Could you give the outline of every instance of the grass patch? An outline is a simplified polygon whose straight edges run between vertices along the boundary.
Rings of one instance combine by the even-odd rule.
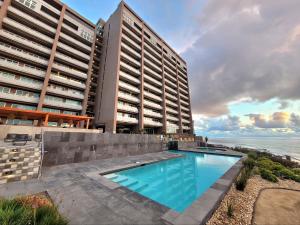
[[[10,200],[6,199],[0,199],[0,224],[3,225],[67,225],[68,221],[64,217],[59,214],[57,207],[53,206],[50,201],[41,197],[36,198],[31,196],[30,197],[26,197],[11,199]]]
[[[231,202],[227,202],[227,215],[230,219],[231,218],[234,216],[234,207],[232,203]]]

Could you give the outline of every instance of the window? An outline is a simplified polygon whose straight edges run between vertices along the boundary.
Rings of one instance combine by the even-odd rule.
[[[31,9],[35,9],[37,4],[37,2],[33,0],[16,0],[27,7]]]

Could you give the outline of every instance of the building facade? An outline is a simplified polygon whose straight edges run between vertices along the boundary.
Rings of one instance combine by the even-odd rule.
[[[106,23],[101,19],[95,25],[58,0],[0,0],[0,107],[8,107],[76,115],[86,115],[94,117],[94,128],[103,127],[107,132],[145,133],[193,133],[193,129],[186,62],[173,50],[135,13],[122,1]],[[4,118],[4,122],[13,124],[24,123],[35,123],[26,119]]]
[[[103,48],[103,52],[101,64],[101,84],[102,88],[99,88],[97,94],[98,98],[95,117],[95,123],[101,125],[105,125],[105,129],[111,132],[128,132],[163,133],[185,133],[189,134],[193,133],[193,129],[186,62],[135,13],[129,6],[122,1],[119,5],[118,9],[113,13],[104,26]]]

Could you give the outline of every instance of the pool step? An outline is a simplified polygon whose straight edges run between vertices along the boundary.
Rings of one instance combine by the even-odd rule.
[[[131,186],[130,189],[137,192],[142,190],[146,188],[147,186],[148,188],[148,184],[144,184],[144,183],[139,182],[137,183],[136,184]]]
[[[138,183],[138,181],[134,180],[129,178],[128,180],[122,182],[118,182],[121,183],[122,186],[129,187],[134,185]]]
[[[103,176],[109,179],[113,179],[119,176],[117,174],[111,173],[113,174],[108,174]]]
[[[120,175],[117,175],[117,177],[111,179],[113,182],[120,183],[128,180],[128,178],[124,176]]]

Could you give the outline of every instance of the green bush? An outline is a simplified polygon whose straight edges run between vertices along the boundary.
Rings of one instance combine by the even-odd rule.
[[[255,160],[259,157],[258,156],[256,152],[254,151],[252,151],[248,153],[248,158]]]
[[[262,178],[272,182],[278,182],[278,180],[276,176],[269,170],[264,168],[263,167],[260,171],[261,176]]]
[[[67,225],[68,223],[66,219],[60,215],[56,207],[50,206],[45,206],[39,207],[35,210],[31,207],[22,203],[22,202],[15,199],[10,200],[0,199],[0,225],[31,225],[35,224],[36,225]]]
[[[245,188],[247,184],[247,179],[248,181],[249,175],[248,173],[244,168],[241,173],[237,179],[236,179],[235,183],[236,189],[240,191],[244,191]]]
[[[247,169],[252,170],[254,168],[255,164],[255,160],[251,158],[248,158],[244,161],[243,162],[244,165]]]
[[[272,170],[274,166],[274,162],[271,160],[265,157],[261,157],[263,158],[259,158],[257,162],[257,164],[259,168],[263,168],[268,170]]]
[[[227,202],[227,216],[231,218],[232,216],[233,218],[234,212],[234,208],[232,203],[231,202]]]
[[[300,175],[300,168],[293,168],[292,170],[296,175]]]

